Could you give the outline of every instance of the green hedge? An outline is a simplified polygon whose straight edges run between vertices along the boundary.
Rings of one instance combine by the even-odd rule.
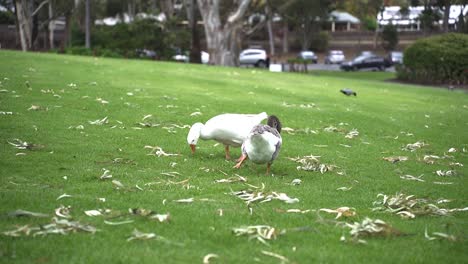
[[[405,50],[404,54],[403,65],[397,68],[397,75],[399,79],[415,82],[438,84],[468,84],[468,35],[464,34],[449,33],[449,34],[440,35],[419,40]]]

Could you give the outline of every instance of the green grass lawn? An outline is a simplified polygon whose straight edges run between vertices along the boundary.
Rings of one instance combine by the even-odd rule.
[[[467,207],[468,125],[468,95],[463,92],[390,83],[381,80],[393,77],[391,73],[361,73],[305,74],[273,73],[259,70],[170,63],[0,51],[0,198],[0,262],[11,263],[200,263],[207,254],[218,254],[210,263],[280,263],[280,259],[261,253],[267,251],[283,256],[293,263],[466,263],[468,256],[467,246],[468,212],[454,212],[447,216],[419,215],[412,219],[405,219],[393,213],[373,210],[378,193],[393,195],[400,192],[433,201],[443,198],[451,201],[435,205],[447,209]],[[221,113],[259,113],[277,114],[284,126],[295,130],[295,134],[282,132],[283,144],[279,157],[272,166],[272,175],[264,176],[266,166],[247,163],[239,170],[233,169],[234,161],[224,161],[224,148],[213,141],[199,141],[196,154],[192,156],[186,141],[188,126]],[[71,219],[96,227],[99,231],[93,234],[84,232],[13,237],[2,233],[26,225],[32,228],[47,225],[60,205],[70,206]],[[383,220],[400,231],[403,235],[360,237],[368,244],[354,243],[344,223],[362,222],[366,217]],[[253,204],[251,212],[245,202],[229,193],[244,190],[260,190],[264,193],[277,192],[299,199],[299,203],[289,204],[277,200]],[[249,225],[267,225],[277,229],[277,237],[263,244],[246,236],[235,236],[231,229]],[[327,173],[297,170],[298,164],[288,158],[318,155],[322,163],[338,166]],[[129,208],[142,208],[170,215],[170,221],[161,223],[141,216],[127,214]],[[353,207],[357,215],[335,219],[336,215],[317,211],[322,208],[336,209],[344,206]],[[159,239],[127,241],[134,229],[147,233],[155,233]],[[7,216],[17,209],[50,214],[44,218]],[[246,177],[248,183],[215,183],[215,180],[232,177],[236,174]],[[180,155],[156,157],[144,146],[160,146],[165,152]],[[11,145],[16,138],[36,145],[31,149],[19,150]],[[110,215],[88,217],[84,211],[93,209],[111,209]],[[448,233],[456,239],[427,240],[425,229],[432,238],[435,232]],[[412,152],[401,148],[419,141],[428,144]],[[356,90],[358,97],[346,97],[338,91],[345,87]],[[423,161],[425,155],[445,156],[449,156],[429,164]],[[409,160],[393,163],[382,159],[391,156],[406,156]],[[436,170],[456,170],[456,176],[437,176]],[[360,134],[350,140],[344,136],[354,128]],[[420,181],[400,179],[405,175],[422,176]],[[108,124],[96,125],[88,123],[106,117]],[[283,213],[289,209],[312,210],[306,213]],[[133,222],[120,225],[108,225],[103,221],[120,222],[128,220]],[[105,168],[113,178],[100,180]],[[194,198],[193,203],[178,203],[174,200]],[[141,127],[140,122],[150,122],[159,126]],[[119,180],[125,187],[117,189],[112,180]],[[241,149],[232,149],[232,157],[238,157]],[[300,185],[290,185],[295,178],[303,181]],[[323,131],[330,126],[336,127],[338,132]],[[73,196],[56,200],[63,193]],[[348,242],[339,241],[343,234]],[[169,176],[165,172],[178,172]]]

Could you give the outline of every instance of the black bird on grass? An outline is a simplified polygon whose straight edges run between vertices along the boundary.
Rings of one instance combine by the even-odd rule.
[[[357,96],[357,93],[348,88],[344,88],[346,89],[341,89],[340,92],[348,96],[355,95],[353,96]]]

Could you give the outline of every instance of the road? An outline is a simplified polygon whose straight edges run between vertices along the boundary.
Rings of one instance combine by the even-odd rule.
[[[308,64],[307,67],[308,71],[318,70],[337,71],[341,71],[340,66],[341,65],[333,64],[323,64],[317,63],[319,64]],[[283,64],[283,71],[288,72],[290,71],[290,65],[286,63],[287,64]],[[395,72],[395,68],[393,67],[389,67],[391,68],[386,68],[385,72]],[[378,69],[363,69],[359,71],[371,71],[376,70]],[[302,68],[299,69],[303,69],[302,65],[298,66]]]

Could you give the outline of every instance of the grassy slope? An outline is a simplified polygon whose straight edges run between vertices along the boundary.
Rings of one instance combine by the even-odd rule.
[[[449,169],[446,162],[436,165],[428,165],[418,160],[426,154],[443,155],[450,147],[456,147],[455,160],[468,166],[468,155],[460,150],[468,147],[468,97],[466,93],[434,89],[414,89],[408,86],[365,79],[366,74],[356,80],[351,73],[337,73],[341,78],[320,75],[276,74],[250,69],[224,68],[178,64],[20,53],[1,51],[0,56],[1,88],[9,91],[0,95],[0,111],[13,111],[15,115],[0,115],[0,181],[1,213],[22,209],[51,214],[60,204],[71,205],[74,218],[97,226],[101,231],[93,235],[81,233],[64,236],[30,237],[14,238],[2,236],[0,240],[1,260],[8,262],[14,258],[19,262],[45,261],[54,263],[73,262],[155,262],[162,263],[199,262],[208,253],[218,254],[222,263],[244,263],[259,260],[273,263],[273,258],[261,254],[261,249],[281,254],[298,263],[327,262],[380,262],[459,263],[467,260],[466,242],[467,214],[462,212],[450,217],[420,217],[413,220],[404,220],[388,213],[372,212],[372,204],[378,193],[393,194],[400,191],[421,197],[454,199],[447,207],[466,207],[467,167],[456,167],[459,177],[441,178],[433,173],[439,169]],[[231,168],[235,163],[224,161],[222,146],[213,147],[215,142],[200,142],[196,156],[191,156],[185,139],[188,129],[176,129],[177,133],[171,134],[159,127],[138,130],[132,129],[146,114],[152,114],[158,123],[183,125],[206,120],[210,117],[223,112],[257,113],[263,111],[278,115],[286,127],[315,129],[319,134],[283,134],[283,148],[278,159],[272,166],[274,177],[264,177],[265,167],[247,163],[239,172]],[[334,208],[342,206],[355,207],[359,215],[353,220],[361,220],[366,216],[383,219],[411,236],[368,239],[368,246],[341,243],[339,239],[344,232],[341,228],[317,223],[315,213],[302,215],[280,214],[275,209],[299,208],[304,209]],[[276,201],[255,206],[252,217],[242,201],[225,193],[248,188],[240,184],[223,185],[213,183],[214,179],[226,178],[219,170],[229,174],[240,173],[255,185],[265,184],[265,191],[283,192],[300,199],[300,204],[288,205]],[[85,216],[83,210],[106,208],[123,211],[137,206],[172,215],[172,223],[158,223],[136,218],[133,224],[118,226],[106,226],[99,217],[93,218]],[[270,247],[231,234],[231,228],[251,224],[266,224],[279,228],[312,227],[312,232],[290,232],[270,243]],[[296,164],[285,158],[311,154],[322,156],[322,162],[336,164],[345,175],[296,171]],[[153,240],[125,242],[134,228],[147,232],[154,232],[184,246],[177,246]],[[168,178],[159,173],[175,170],[181,174],[175,181],[190,178],[191,189],[187,190],[177,185],[143,185]],[[114,177],[127,186],[140,185],[145,191],[117,191],[109,181],[99,181],[103,168],[110,169]],[[27,152],[26,156],[14,156],[18,151],[6,142],[15,138],[44,145],[43,149]],[[353,140],[344,138],[344,134],[323,132],[323,127],[346,122],[345,129],[357,128],[361,135]],[[427,241],[424,237],[425,226],[431,231],[447,232],[458,236],[461,241]],[[11,230],[15,224],[46,223],[45,219],[17,219],[0,217],[0,231]],[[181,153],[180,157],[149,157],[144,145],[161,146],[166,152]],[[431,145],[412,153],[402,151],[401,146],[423,140]],[[169,201],[190,197],[215,199],[215,202],[195,202],[191,204],[179,204]],[[407,155],[411,161],[393,164],[383,161],[382,156]],[[358,97],[345,97],[337,91],[345,86],[358,91]],[[425,182],[403,181],[398,175],[424,175]],[[103,126],[93,126],[87,122],[109,116],[110,124]],[[112,164],[113,158],[123,158],[134,161],[130,164]],[[32,104],[47,107],[49,111],[27,111]],[[287,185],[296,177],[304,182],[298,186]],[[435,185],[433,181],[451,181],[454,185]],[[55,201],[63,193],[72,194],[72,198]],[[302,108],[297,105],[315,103],[316,108]],[[336,191],[342,186],[354,187],[348,192]],[[61,98],[40,90],[53,89]],[[189,116],[194,111],[203,112],[202,116]],[[110,104],[100,104],[96,98],[107,100]],[[68,129],[81,124],[85,130]],[[401,131],[414,133],[413,137],[404,136]],[[106,197],[106,203],[98,202],[97,197]],[[222,207],[225,216],[218,216],[217,211]],[[26,89],[25,80],[30,82],[32,89]],[[298,106],[284,107],[283,102]],[[239,149],[234,149],[233,156],[239,155]],[[170,162],[178,162],[174,169]],[[212,169],[206,173],[201,167]]]

